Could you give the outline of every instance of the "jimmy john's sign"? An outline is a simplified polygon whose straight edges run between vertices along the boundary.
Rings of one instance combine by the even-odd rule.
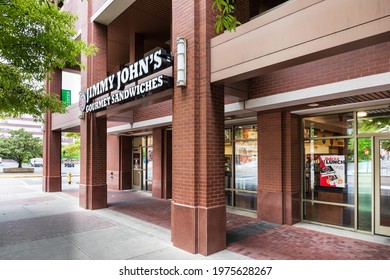
[[[123,69],[91,86],[86,91],[80,93],[79,102],[79,106],[80,112],[97,112],[111,105],[121,103],[128,102],[173,87],[173,80],[171,76],[159,75],[148,80],[135,84],[135,82],[152,74],[168,67],[172,65],[172,57],[165,50],[161,49],[153,53],[134,63],[124,67]],[[133,85],[126,87],[128,85],[134,83]]]

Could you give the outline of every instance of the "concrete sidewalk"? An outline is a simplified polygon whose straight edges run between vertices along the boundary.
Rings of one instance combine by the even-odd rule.
[[[41,191],[42,178],[34,177],[30,178],[0,178],[0,259],[57,259],[64,260],[93,259],[108,260],[112,259],[165,260],[198,260],[217,259],[298,260],[390,260],[390,238],[365,234],[302,223],[293,226],[272,224],[247,215],[243,216],[227,211],[227,250],[207,257],[190,254],[174,247],[171,242],[170,227],[171,208],[170,201],[152,198],[149,194],[132,191],[107,191],[108,208],[94,211],[84,210],[78,206],[78,188],[77,179],[69,186],[66,177],[63,178],[63,192],[53,193],[45,193]]]
[[[84,210],[78,206],[78,199],[64,192],[54,193],[42,193],[41,188],[41,181],[36,178],[30,178],[27,182],[19,178],[9,179],[0,178],[0,259],[7,260],[86,260],[90,259],[109,260],[137,259],[144,260],[156,259],[179,260],[228,259],[248,259],[245,256],[226,250],[208,257],[190,254],[173,246],[171,242],[170,231],[165,228],[134,218],[110,209],[94,210]],[[65,185],[68,190],[72,190],[73,185],[69,187]]]

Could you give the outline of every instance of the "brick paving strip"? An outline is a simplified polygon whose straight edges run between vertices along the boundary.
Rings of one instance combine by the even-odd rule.
[[[228,232],[231,241],[228,245],[227,249],[234,252],[239,253],[254,259],[289,260],[390,260],[390,246],[344,237],[337,236],[301,228],[285,225],[275,225],[264,222],[260,223],[242,227]]]
[[[286,225],[278,225],[262,221],[258,219],[234,214],[228,212],[226,216],[227,242],[227,249],[254,259],[263,260],[390,260],[390,246],[344,237]],[[109,209],[158,225],[165,228],[170,229],[171,205],[170,201],[157,199],[132,191],[108,191],[108,199]],[[77,192],[73,192],[69,194],[76,196]]]
[[[101,219],[86,213],[80,212],[73,212],[69,213],[47,216],[9,221],[0,223],[0,247],[30,241],[45,239],[54,237],[89,231],[111,227],[115,225]]]

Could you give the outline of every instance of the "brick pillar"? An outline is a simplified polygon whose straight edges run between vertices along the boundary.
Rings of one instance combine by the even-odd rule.
[[[129,47],[130,50],[129,55],[129,62],[132,63],[136,62],[138,60],[142,59],[144,56],[145,51],[144,50],[144,40],[145,40],[143,35],[138,33],[132,33],[130,34]]]
[[[107,207],[107,170],[106,166],[107,136],[107,121],[105,117],[100,118],[96,118],[95,113],[87,113],[80,123],[81,146],[80,181],[79,202],[80,206],[86,209],[97,209]],[[87,73],[82,73],[82,78],[86,79],[82,85],[88,87],[106,78],[107,74],[107,27],[98,23],[88,22],[88,42],[95,44],[100,51],[94,56],[87,57]],[[92,4],[90,0],[88,3],[88,14],[91,15],[92,11]]]
[[[301,126],[301,119],[298,115],[293,115],[288,112],[283,112],[283,128],[284,136],[283,164],[284,168],[283,172],[284,190],[284,223],[291,225],[301,221],[301,191],[302,167],[301,163],[302,151]]]
[[[210,39],[214,34],[213,22],[215,17],[211,11],[212,0],[178,0],[172,2],[173,8],[172,45],[174,55],[176,51],[176,37],[183,37],[187,39],[187,86],[183,88],[175,87],[173,101],[173,138],[172,169],[173,187],[172,210],[172,240],[174,245],[189,252],[208,255],[226,248],[226,213],[224,187],[224,101],[222,88],[210,86]]]
[[[160,128],[154,128],[153,131],[153,169],[152,196],[158,198],[164,198],[165,194],[164,193],[164,140],[164,130]]]
[[[165,178],[163,186],[164,190],[164,198],[167,199],[171,199],[172,197],[172,130],[165,130],[164,133],[164,155],[165,153],[164,162],[164,178]]]
[[[131,188],[131,137],[123,136],[118,136],[108,135],[107,138],[107,188],[115,190],[123,190]]]
[[[259,157],[258,176],[259,180],[258,193],[258,217],[263,220],[279,224],[292,224],[300,220],[301,159],[300,126],[300,120],[298,116],[293,116],[288,112],[273,112],[271,113],[262,113],[258,115],[258,145]]]
[[[157,198],[170,199],[172,198],[172,131],[159,128],[155,128],[157,129],[153,129],[153,177],[152,196]]]
[[[53,113],[49,112],[46,114],[46,118],[44,126],[43,149],[43,183],[42,190],[45,192],[57,192],[62,190],[61,169],[61,131],[52,131],[52,114]],[[51,93],[57,93],[60,97],[62,85],[62,70],[56,68],[47,83],[47,91]]]
[[[79,201],[80,207],[87,209],[98,209],[107,207],[107,193],[106,170],[107,129],[107,123],[105,118],[96,118],[94,114],[87,114],[84,120],[81,121],[80,129],[81,139],[81,147],[80,178]]]

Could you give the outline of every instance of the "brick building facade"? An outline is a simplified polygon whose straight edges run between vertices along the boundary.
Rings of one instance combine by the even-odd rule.
[[[163,49],[172,55],[173,63],[166,68],[132,81],[124,88],[103,93],[92,101],[106,98],[112,102],[113,96],[134,87],[139,89],[153,79],[157,85],[163,77],[172,77],[173,83],[159,91],[151,90],[131,101],[111,104],[93,112],[79,112],[78,106],[71,105],[66,115],[47,114],[45,135],[44,191],[61,191],[59,144],[61,131],[81,131],[81,147],[80,206],[87,209],[107,208],[107,188],[120,190],[133,189],[151,192],[154,197],[172,200],[172,243],[189,252],[208,255],[226,248],[226,209],[242,209],[256,214],[261,220],[288,225],[303,221],[324,224],[374,234],[390,235],[390,210],[387,180],[387,146],[390,96],[390,3],[384,0],[369,0],[322,1],[316,0],[286,1],[238,0],[236,4],[237,18],[243,24],[234,32],[215,33],[212,0],[190,1],[186,0],[168,1],[101,0],[97,1],[69,1],[61,8],[78,14],[76,26],[82,39],[94,44],[100,49],[97,55],[81,59],[88,68],[80,71],[82,92],[108,78],[126,79],[130,67],[138,67],[144,58],[156,59],[156,51]],[[186,86],[176,86],[179,52],[176,38],[186,39]],[[58,70],[49,82],[49,88],[57,88],[62,78]]]

